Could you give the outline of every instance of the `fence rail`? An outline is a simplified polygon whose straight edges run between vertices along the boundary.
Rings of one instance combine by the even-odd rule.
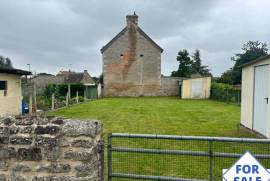
[[[162,135],[140,134],[131,134],[113,133],[108,136],[108,180],[149,180],[172,181],[209,180],[222,180],[222,169],[228,168],[247,151],[250,151],[256,158],[260,160],[263,165],[268,168],[270,167],[270,139],[239,138],[217,137],[185,136]]]

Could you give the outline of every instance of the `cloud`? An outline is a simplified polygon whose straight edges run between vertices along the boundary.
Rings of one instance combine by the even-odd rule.
[[[26,63],[30,63],[33,71],[55,73],[63,68],[71,68],[77,71],[88,69],[91,74],[97,76],[102,72],[102,61],[100,49],[125,26],[125,16],[136,11],[139,16],[139,26],[165,50],[162,56],[162,73],[168,75],[177,68],[176,56],[178,51],[185,48],[191,52],[196,49],[201,49],[203,63],[210,66],[214,75],[219,75],[224,71],[232,66],[230,58],[234,53],[239,52],[243,43],[249,40],[259,40],[270,44],[270,26],[268,22],[270,15],[269,9],[270,1],[264,0],[256,1],[248,0],[224,1],[208,0],[203,1],[197,0],[190,1],[186,0],[140,0],[136,1],[128,0],[124,1],[118,0],[107,1],[103,0],[82,0],[78,1],[66,0],[0,0],[0,20],[1,24],[0,35],[0,54],[11,58],[15,67],[27,69]]]

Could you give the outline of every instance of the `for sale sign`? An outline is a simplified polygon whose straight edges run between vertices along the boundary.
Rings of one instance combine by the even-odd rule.
[[[223,170],[223,181],[269,181],[270,179],[270,172],[263,167],[255,158],[251,153],[247,152],[229,169],[225,170]]]

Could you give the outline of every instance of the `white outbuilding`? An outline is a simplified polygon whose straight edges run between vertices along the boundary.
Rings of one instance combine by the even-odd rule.
[[[12,116],[13,115],[18,115],[22,113],[22,96],[21,79],[22,75],[31,75],[31,72],[18,69],[5,68],[1,67],[0,68],[0,117]]]
[[[210,97],[211,81],[211,77],[202,77],[202,76],[198,74],[196,75],[194,77],[194,74],[191,78],[185,79],[180,83],[181,97],[183,99],[207,99]]]
[[[250,129],[266,137],[270,138],[270,105],[269,101],[270,91],[270,55],[268,55],[255,60],[250,62],[242,66],[242,87],[241,118],[241,125]]]

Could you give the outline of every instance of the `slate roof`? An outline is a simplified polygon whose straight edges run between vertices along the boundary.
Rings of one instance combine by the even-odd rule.
[[[65,82],[68,83],[81,83],[82,79],[83,79],[84,73],[71,73],[65,76]]]
[[[21,70],[22,69],[7,68],[0,67],[0,73],[14,74],[19,75],[30,75],[33,74],[29,71]]]
[[[252,65],[259,62],[267,59],[270,58],[270,54],[259,58],[247,63],[240,66],[238,67],[241,68],[245,67],[251,65]]]
[[[143,36],[154,46],[158,49],[159,49],[162,54],[163,50],[154,40],[153,40],[138,26],[137,25],[137,29],[139,33]],[[127,31],[127,27],[126,27],[121,31],[110,41],[104,46],[101,49],[101,53],[103,53],[106,49],[112,45],[115,40],[116,40]]]
[[[77,84],[84,83],[91,84],[95,84],[95,82],[87,72],[68,72],[70,73],[60,74],[56,75],[59,76],[63,76],[64,78],[64,83],[71,84]]]

